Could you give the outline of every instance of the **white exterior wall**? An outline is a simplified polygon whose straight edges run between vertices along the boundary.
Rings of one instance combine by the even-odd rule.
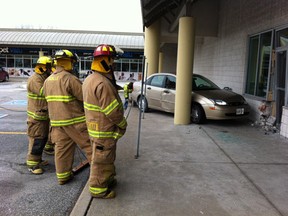
[[[230,86],[236,93],[244,94],[245,90],[246,68],[246,64],[248,40],[249,35],[262,32],[272,28],[276,28],[282,25],[288,25],[288,0],[220,0],[220,7],[218,37],[200,37],[196,39],[195,50],[194,73],[202,74],[213,80],[218,85],[221,87]],[[253,99],[248,99],[248,103],[252,106],[251,118],[256,120],[260,116],[257,108],[260,102]]]

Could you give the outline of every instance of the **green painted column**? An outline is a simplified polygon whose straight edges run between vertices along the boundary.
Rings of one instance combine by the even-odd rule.
[[[179,20],[178,44],[177,59],[176,76],[177,74],[176,85],[175,107],[174,124],[179,125],[185,125],[190,124],[191,103],[192,81],[193,70],[194,52],[195,30],[194,22],[194,18],[190,17],[181,17]]]
[[[160,21],[156,21],[151,25],[149,27],[145,28],[145,51],[144,51],[146,58],[146,62],[148,62],[148,72],[147,76],[158,72],[159,57],[160,41]]]

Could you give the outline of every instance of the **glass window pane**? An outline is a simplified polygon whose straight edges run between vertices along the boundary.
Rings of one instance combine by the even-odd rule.
[[[138,64],[136,63],[131,63],[130,66],[130,71],[133,72],[137,72],[138,70]]]
[[[255,84],[256,79],[257,69],[258,55],[259,37],[260,36],[256,36],[251,38],[250,39],[249,48],[248,67],[247,72],[246,89],[245,93],[249,94],[254,95],[254,91],[256,83]]]
[[[122,71],[127,72],[129,71],[129,63],[122,63]]]
[[[260,44],[260,49],[259,56],[260,54],[259,64],[259,71],[257,81],[257,87],[256,96],[258,96],[262,97],[266,96],[267,92],[268,77],[269,71],[270,60],[271,52],[271,41],[272,33],[270,32],[268,32],[261,35]]]
[[[277,41],[276,46],[279,47],[287,46],[288,44],[288,30],[287,28],[282,30],[281,30],[277,32]]]
[[[141,61],[139,64],[139,72],[142,72],[143,70],[142,66],[143,68],[143,65]]]
[[[23,67],[23,59],[21,58],[15,58],[15,67]]]
[[[158,87],[162,87],[163,85],[163,83],[165,76],[154,76],[151,81],[151,84],[150,85]]]
[[[283,88],[283,89],[285,88],[286,78],[286,73],[285,73],[287,65],[286,64],[287,53],[286,51],[284,52],[279,52],[277,58],[277,65],[279,73],[275,74],[277,75],[277,83],[279,88]]]
[[[114,71],[121,71],[121,62],[115,61],[113,65]]]
[[[7,67],[14,67],[14,58],[8,58],[7,61]]]
[[[6,58],[0,58],[0,67],[6,67]]]
[[[32,59],[24,59],[24,67],[27,68],[31,68],[32,67],[31,60]]]
[[[32,67],[34,68],[35,67],[38,60],[38,58],[34,57],[32,59]]]

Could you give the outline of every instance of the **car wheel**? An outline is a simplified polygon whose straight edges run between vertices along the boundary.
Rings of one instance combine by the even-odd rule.
[[[198,104],[193,104],[192,107],[191,116],[192,122],[193,122],[197,124],[199,124],[203,123],[206,119],[205,113],[202,107]]]
[[[148,110],[148,104],[146,99],[143,95],[143,97],[140,96],[137,101],[138,108],[141,109],[141,107],[143,112],[147,112]]]
[[[4,81],[8,81],[9,80],[9,76],[5,76]]]

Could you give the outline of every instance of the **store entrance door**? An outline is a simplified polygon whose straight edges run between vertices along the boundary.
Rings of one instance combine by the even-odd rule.
[[[287,89],[285,88],[287,81],[287,55],[287,50],[277,51],[277,56],[276,61],[277,59],[277,63],[276,68],[277,66],[276,73],[276,83],[275,87],[276,95],[276,124],[278,127],[281,123],[282,113],[282,109],[287,103]]]

